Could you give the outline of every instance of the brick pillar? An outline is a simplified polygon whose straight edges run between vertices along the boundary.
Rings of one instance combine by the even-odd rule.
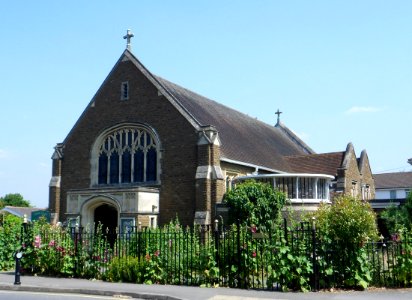
[[[56,224],[59,220],[60,209],[61,197],[60,189],[61,179],[61,164],[63,157],[63,144],[60,143],[55,146],[55,150],[52,156],[52,177],[50,181],[49,188],[49,210],[51,214],[51,222]]]
[[[198,164],[196,174],[196,205],[194,221],[198,224],[203,225],[211,225],[214,214],[215,206],[216,202],[220,202],[223,190],[223,176],[220,167],[220,143],[217,130],[212,126],[206,126],[199,131],[198,148]]]

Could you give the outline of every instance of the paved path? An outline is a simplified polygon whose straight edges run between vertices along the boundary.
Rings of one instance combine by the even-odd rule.
[[[59,278],[35,276],[21,276],[21,285],[14,285],[14,274],[9,272],[2,272],[0,275],[0,290],[16,290],[49,292],[70,293],[113,296],[114,295],[118,297],[127,296],[134,298],[168,300],[240,300],[263,299],[283,299],[292,300],[315,299],[332,299],[336,300],[357,299],[366,299],[375,300],[392,299],[401,300],[412,299],[412,289],[387,290],[383,289],[376,289],[371,291],[359,292],[344,291],[346,292],[290,293],[220,288],[207,288],[165,285],[150,285],[123,283],[115,283],[93,280],[66,278]]]

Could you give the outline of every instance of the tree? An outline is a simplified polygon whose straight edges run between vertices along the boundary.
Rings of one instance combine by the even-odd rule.
[[[18,193],[13,193],[15,194],[7,194],[3,197],[0,197],[0,208],[2,208],[6,206],[28,207],[30,207],[31,206],[29,201],[24,199],[22,195]]]
[[[390,234],[396,233],[402,229],[406,229],[410,231],[412,230],[412,193],[409,193],[403,206],[397,207],[393,205],[387,208],[382,212],[381,217],[385,222]]]
[[[230,208],[230,218],[229,222],[233,224],[239,220],[241,224],[252,226],[253,225],[259,226],[260,229],[269,229],[280,220],[281,211],[286,201],[286,196],[285,194],[274,189],[268,184],[250,180],[238,185],[232,190],[225,194],[223,202],[228,204]]]

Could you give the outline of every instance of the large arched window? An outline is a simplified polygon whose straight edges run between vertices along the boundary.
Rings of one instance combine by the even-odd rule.
[[[145,183],[156,182],[158,179],[158,158],[159,144],[154,134],[146,128],[138,126],[124,126],[110,131],[99,138],[94,148],[94,159],[96,160],[95,171],[94,182],[100,185],[112,184]]]

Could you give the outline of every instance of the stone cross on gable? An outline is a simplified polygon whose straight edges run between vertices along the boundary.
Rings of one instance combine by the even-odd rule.
[[[282,113],[284,112],[282,112],[278,109],[275,113],[277,116],[277,123],[281,122],[280,121],[280,114]]]
[[[127,30],[127,34],[122,38],[127,39],[127,45],[126,47],[130,52],[131,48],[131,38],[135,36],[134,35],[131,31],[130,29]]]

